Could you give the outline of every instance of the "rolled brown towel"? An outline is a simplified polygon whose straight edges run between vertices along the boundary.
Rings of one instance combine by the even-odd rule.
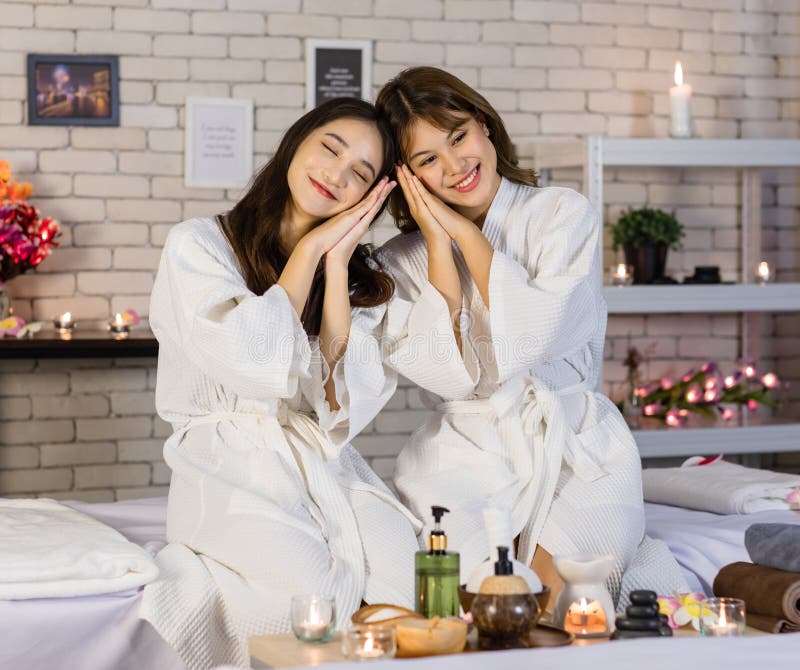
[[[745,601],[748,625],[771,632],[791,632],[800,629],[800,573],[790,572],[744,562],[736,562],[722,568],[714,580],[713,591],[716,596],[741,598]]]

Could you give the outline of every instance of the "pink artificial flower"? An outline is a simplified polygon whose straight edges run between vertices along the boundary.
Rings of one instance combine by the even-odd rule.
[[[779,382],[777,377],[774,373],[770,372],[762,376],[761,381],[764,386],[769,389],[773,389],[777,387]]]

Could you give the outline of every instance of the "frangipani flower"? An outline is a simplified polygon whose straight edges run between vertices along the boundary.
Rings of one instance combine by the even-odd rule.
[[[125,325],[131,326],[136,325],[140,322],[140,318],[137,312],[133,309],[128,309],[121,313],[122,320]]]
[[[16,336],[20,330],[25,324],[25,320],[17,316],[10,316],[0,322],[0,338],[6,335],[11,336]]]
[[[676,594],[672,596],[659,596],[658,600],[660,613],[666,614],[671,628],[679,628],[691,623],[694,629],[699,631],[699,621],[701,615],[707,620],[714,617],[712,611],[703,605],[706,598],[703,593],[690,593],[686,594]]]

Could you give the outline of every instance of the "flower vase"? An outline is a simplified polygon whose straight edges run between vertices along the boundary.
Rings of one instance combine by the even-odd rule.
[[[4,320],[10,316],[11,304],[11,300],[10,295],[8,291],[5,286],[0,283],[0,320]]]

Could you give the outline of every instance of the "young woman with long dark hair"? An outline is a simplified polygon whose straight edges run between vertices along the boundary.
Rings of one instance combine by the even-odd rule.
[[[595,389],[601,364],[607,313],[600,286],[599,219],[584,196],[567,188],[539,188],[535,172],[520,167],[500,116],[481,95],[452,75],[432,67],[417,67],[402,72],[383,87],[375,104],[392,129],[404,163],[397,171],[400,188],[390,195],[390,209],[403,233],[384,245],[381,256],[397,287],[388,315],[389,362],[398,371],[441,399],[432,405],[435,411],[399,455],[394,482],[402,498],[422,519],[432,503],[448,506],[450,545],[461,553],[462,578],[489,555],[481,511],[488,506],[508,510],[519,542],[519,559],[532,566],[556,594],[562,585],[551,560],[554,554],[611,554],[616,565],[608,583],[615,598],[638,584],[667,593],[686,584],[666,546],[645,537],[640,462],[632,436],[614,404]]]
[[[158,555],[163,577],[145,590],[143,614],[193,669],[229,662],[248,667],[247,636],[289,631],[289,597],[313,591],[335,597],[340,621],[347,621],[363,600],[412,605],[417,523],[348,442],[376,415],[395,389],[392,375],[384,375],[377,335],[394,284],[359,243],[393,187],[388,178],[395,157],[393,140],[369,103],[354,99],[337,99],[310,111],[287,131],[276,152],[231,211],[219,217],[191,219],[176,226],[168,235],[152,294],[149,320],[160,345],[156,397],[157,410],[176,430],[165,444],[164,458],[172,470],[167,521],[168,546]]]

